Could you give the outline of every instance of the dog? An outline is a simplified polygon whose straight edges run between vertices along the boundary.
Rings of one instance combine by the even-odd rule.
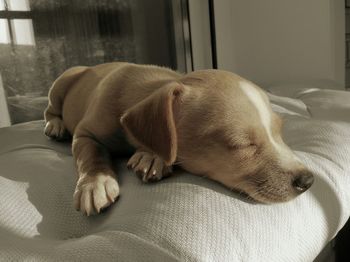
[[[73,198],[75,207],[87,215],[95,214],[115,202],[120,192],[116,174],[112,167],[111,154],[117,151],[121,142],[118,133],[122,132],[126,135],[128,142],[137,149],[128,162],[128,168],[141,175],[143,182],[156,181],[171,174],[171,168],[175,163],[188,172],[215,180],[229,188],[247,194],[250,198],[263,203],[270,203],[287,201],[307,190],[313,184],[314,176],[301,162],[283,141],[281,135],[282,122],[280,117],[272,111],[268,97],[263,90],[251,82],[233,73],[219,70],[201,70],[185,74],[181,74],[167,68],[150,65],[139,65],[130,63],[116,62],[89,67],[74,67],[64,72],[53,84],[49,92],[49,102],[44,114],[46,135],[59,140],[68,134],[72,135],[72,151],[77,167],[78,179]]]

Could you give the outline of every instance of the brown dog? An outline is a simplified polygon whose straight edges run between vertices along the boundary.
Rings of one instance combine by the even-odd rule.
[[[218,70],[208,70],[198,71],[183,75],[162,67],[124,63],[110,63],[91,67],[74,67],[63,73],[54,83],[49,93],[49,104],[45,112],[45,135],[56,138],[62,138],[67,131],[73,135],[73,152],[79,177],[74,195],[75,207],[88,215],[97,212],[114,202],[120,193],[116,175],[111,166],[110,154],[118,150],[119,138],[116,134],[123,129],[131,145],[138,148],[127,164],[136,172],[142,173],[143,181],[158,180],[171,172],[171,166],[176,162],[184,169],[194,174],[203,175],[220,182],[226,186],[246,193],[252,198],[262,202],[276,202],[289,200],[308,189],[313,181],[313,176],[301,163],[289,148],[283,142],[281,136],[281,120],[271,109],[267,95],[256,85],[232,73]]]

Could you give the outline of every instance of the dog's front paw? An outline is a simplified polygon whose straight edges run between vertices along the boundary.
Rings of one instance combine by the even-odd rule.
[[[99,173],[93,176],[89,175],[81,175],[79,179],[73,196],[74,200],[74,205],[77,210],[79,210],[89,216],[89,215],[99,213],[103,209],[114,203],[119,195],[119,187],[118,183],[114,177],[110,175],[108,175],[101,173]]]
[[[58,140],[63,139],[67,136],[67,131],[64,125],[63,120],[57,117],[50,120],[46,123],[44,131],[45,135]]]
[[[166,166],[164,162],[161,158],[154,154],[148,152],[142,151],[137,151],[129,160],[127,164],[128,168],[133,170],[137,174],[141,177],[144,182],[158,181],[167,174],[171,173],[171,166]]]

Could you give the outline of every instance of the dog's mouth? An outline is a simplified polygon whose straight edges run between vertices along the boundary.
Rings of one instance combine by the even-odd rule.
[[[258,202],[267,204],[283,202],[286,202],[294,198],[295,196],[290,194],[287,192],[281,192],[277,193],[272,191],[265,191],[257,189],[256,191],[248,194],[249,196],[249,198],[251,198]]]
[[[236,187],[230,189],[232,190],[232,191],[237,194],[246,201],[248,202],[261,203],[261,202],[257,200],[252,197],[245,191],[241,189],[236,188]]]
[[[235,187],[234,186],[233,191],[237,193],[246,200],[255,202],[260,203],[267,204],[283,202],[286,202],[296,197],[297,195],[292,193],[292,192],[283,188],[277,188],[272,186],[266,185],[251,185],[250,183],[250,185],[243,188],[239,188]]]

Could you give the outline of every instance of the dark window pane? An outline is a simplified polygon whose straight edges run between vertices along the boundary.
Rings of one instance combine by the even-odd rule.
[[[182,11],[181,6],[184,1],[150,0],[99,0],[58,0],[54,1],[34,0],[0,0],[0,71],[2,82],[1,86],[5,91],[12,124],[37,119],[42,119],[42,113],[47,103],[47,93],[53,81],[67,68],[78,65],[95,65],[101,63],[115,61],[125,61],[139,63],[164,65],[182,71],[186,70],[183,60],[176,52],[175,39],[183,38],[179,30],[174,28],[173,14]],[[174,10],[175,6],[181,10]]]

